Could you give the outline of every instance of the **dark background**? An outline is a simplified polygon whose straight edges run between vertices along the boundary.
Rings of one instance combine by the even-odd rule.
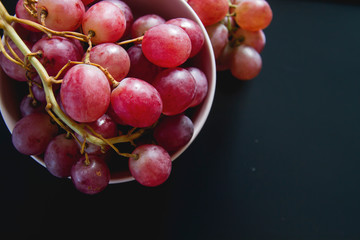
[[[87,196],[76,191],[70,182],[55,178],[33,160],[16,152],[11,142],[11,136],[1,119],[0,208],[0,234],[10,233],[41,239],[63,239],[75,236],[97,236],[107,239],[111,236],[121,239],[137,239],[145,233],[146,239],[245,239],[263,240],[268,239],[342,239],[360,239],[360,173],[360,116],[359,41],[360,4],[348,1],[269,0],[274,14],[272,24],[265,30],[267,44],[263,52],[263,69],[260,75],[252,81],[244,82],[235,79],[227,72],[218,73],[216,95],[211,113],[202,131],[189,149],[174,162],[171,177],[164,185],[156,188],[145,188],[134,182],[112,185],[99,195]],[[14,13],[15,0],[1,1]]]

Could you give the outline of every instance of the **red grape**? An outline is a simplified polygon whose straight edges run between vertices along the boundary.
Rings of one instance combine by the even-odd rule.
[[[103,159],[98,156],[94,155],[88,155],[88,162],[85,156],[83,157],[72,166],[71,171],[71,178],[73,183],[77,190],[86,194],[92,195],[100,192],[104,190],[108,186],[110,179],[110,171]]]
[[[216,23],[220,21],[225,17],[228,12],[229,7],[229,3],[228,0],[187,0],[188,4],[192,7],[197,14],[204,25],[204,26],[208,26]]]
[[[130,68],[130,59],[126,50],[122,47],[116,44],[112,43],[104,43],[95,46],[91,49],[90,54],[90,61],[94,63],[98,64],[107,69],[112,76],[116,81],[120,81],[127,76]]]
[[[77,29],[81,24],[85,11],[85,7],[81,0],[63,0],[59,1],[49,0],[38,0],[37,6],[38,16],[39,23],[41,19],[41,12],[45,10],[46,12],[46,16],[45,21],[46,27],[59,31],[73,31]],[[72,17],[65,17],[70,16]]]
[[[49,37],[45,37],[36,42],[32,48],[32,52],[40,51],[41,53],[40,61],[44,66],[46,70],[50,76],[56,76],[61,69],[67,64],[69,60],[74,61],[81,61],[83,53],[83,49],[80,49],[78,45],[76,45],[80,43],[74,43],[79,40],[72,40],[62,37],[54,36],[50,38]]]
[[[18,0],[15,11],[17,17],[28,20],[38,23],[38,22],[37,18],[33,16],[25,9],[24,4],[24,0]],[[22,24],[21,22],[21,26],[27,29],[28,30],[35,32],[39,32],[40,30],[37,29],[26,24]]]
[[[38,155],[44,153],[48,144],[57,133],[58,129],[57,125],[53,124],[50,119],[49,115],[45,113],[33,113],[24,117],[17,122],[13,130],[12,135],[12,141],[15,148],[21,153],[27,155]]]
[[[141,45],[134,45],[127,50],[130,60],[130,69],[128,75],[128,77],[133,77],[141,79],[151,83],[155,77],[160,71],[161,69],[162,68],[150,62],[143,54],[141,47]]]
[[[136,19],[132,25],[131,30],[131,37],[134,38],[139,37],[144,35],[146,31],[150,29],[152,27],[165,23],[165,19],[155,14],[146,14],[148,15],[144,15]]]
[[[198,68],[196,67],[188,67],[190,68],[186,68],[192,75],[194,77],[196,84],[196,89],[194,98],[192,102],[189,107],[194,107],[202,103],[206,96],[208,91],[208,81],[206,76],[204,72]]]
[[[123,12],[119,7],[112,3],[107,1],[102,1],[95,4],[88,9],[84,15],[82,26],[84,33],[87,34],[91,31],[93,31],[95,35],[91,39],[94,44],[97,44],[109,42],[115,42],[119,40],[123,35],[125,31],[126,27],[126,21],[125,16]]]
[[[86,64],[80,64],[72,67],[65,75],[60,89],[61,101],[66,112],[72,119],[81,122],[94,122],[106,112],[110,102],[110,95],[111,91],[108,79],[100,69],[94,66]]]
[[[162,101],[160,95],[156,89],[151,85],[145,81],[135,78],[128,77],[122,80],[118,86],[112,91],[111,96],[111,103],[114,111],[119,118],[126,124],[135,127],[148,127],[152,125],[157,121],[161,114],[163,106]]]
[[[88,123],[87,125],[93,129],[96,133],[101,135],[104,138],[110,138],[115,137],[118,135],[118,131],[117,124],[109,115],[105,114],[102,116],[94,122]],[[89,154],[95,154],[100,155],[102,154],[100,146],[91,143],[87,143],[87,145],[85,151]],[[80,142],[81,142],[85,139],[80,135],[76,134],[76,135]],[[88,131],[91,135],[91,132],[88,128]]]
[[[254,78],[260,73],[262,66],[262,61],[261,57],[257,51],[253,48],[245,45],[240,45],[234,49],[234,53],[232,55],[232,59],[230,67],[231,73],[237,78],[243,80],[249,80]]]
[[[216,59],[218,58],[228,42],[229,42],[229,38],[228,37],[229,33],[227,28],[226,27],[226,26],[221,23],[219,23],[206,27],[207,32],[209,36],[212,46],[214,52],[215,58]]]
[[[191,41],[187,33],[181,28],[177,26],[170,24],[161,24],[156,26],[149,29],[145,34],[142,43],[142,49],[145,56],[149,61],[161,67],[169,68],[178,66],[182,64],[189,58],[191,51]]]
[[[183,68],[178,67],[166,69],[160,72],[156,77],[152,84],[157,89],[161,96],[163,103],[163,114],[168,115],[175,115],[183,112],[189,107],[193,100],[195,96],[196,86],[196,82],[194,78],[190,72]]]
[[[44,157],[44,162],[46,167],[51,174],[57,177],[62,178],[69,177],[71,172],[72,165],[79,160],[81,156],[79,148],[75,139],[66,137],[66,134],[61,134],[52,139],[48,145],[45,152]]]
[[[34,106],[34,103],[33,98],[30,97],[26,95],[27,96],[24,96],[20,103],[20,107],[21,116],[24,117],[33,113],[36,113],[41,112],[45,113],[45,102],[42,102],[36,101]]]
[[[263,31],[262,30],[254,31],[249,31],[239,28],[234,32],[233,37],[233,38],[238,40],[239,41],[243,44],[253,47],[254,49],[260,53],[261,53],[264,48],[266,41],[265,35]]]
[[[23,81],[27,81],[26,74],[26,70],[21,66],[11,61],[4,56],[4,54],[0,54],[0,64],[2,68],[6,75],[15,80],[25,82]],[[9,39],[8,41],[10,46],[14,51],[20,58],[20,59],[24,59],[24,55],[22,53],[15,44],[14,42]],[[32,45],[30,42],[24,41],[27,47],[31,49]],[[11,56],[10,50],[6,48],[6,52]]]
[[[235,15],[234,19],[241,28],[250,31],[257,31],[265,28],[269,25],[272,20],[273,14],[270,6],[267,1],[261,0],[245,0],[240,2],[235,9]]]
[[[126,20],[126,27],[125,31],[123,35],[123,38],[129,36],[131,32],[131,27],[133,23],[134,19],[134,17],[131,8],[124,2],[120,0],[104,0],[112,3],[119,7],[123,12]]]
[[[182,114],[174,116],[164,116],[155,127],[153,135],[157,143],[164,148],[167,152],[173,152],[178,150],[182,147],[186,145],[191,139],[193,135],[194,131],[194,127],[193,123],[190,118]]]
[[[133,158],[129,158],[129,169],[133,177],[142,185],[152,187],[157,186],[165,182],[168,178],[171,172],[172,164],[170,156],[166,150],[161,147],[157,145],[150,144],[146,144],[137,147],[133,152],[133,154],[137,154],[139,156],[138,159]]]
[[[185,30],[189,37],[191,41],[192,49],[189,57],[194,57],[201,49],[204,44],[205,40],[205,37],[200,26],[195,22],[192,20],[185,18],[175,18],[165,22],[168,24],[172,24],[180,27],[184,30]]]

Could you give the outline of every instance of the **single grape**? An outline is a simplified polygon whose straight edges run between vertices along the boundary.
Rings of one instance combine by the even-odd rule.
[[[145,144],[137,147],[132,153],[138,155],[138,158],[129,158],[129,169],[133,177],[142,185],[152,187],[157,186],[165,182],[168,178],[171,172],[172,164],[170,156],[166,150],[160,146],[151,144]]]
[[[189,107],[193,107],[197,106],[203,102],[207,94],[208,90],[208,81],[206,76],[204,72],[198,68],[196,67],[189,67],[185,69],[188,70],[191,74],[195,80],[196,84],[196,89],[194,98],[192,102]]]
[[[94,66],[86,64],[80,64],[72,67],[65,75],[60,89],[61,101],[66,112],[73,120],[80,122],[94,122],[106,112],[110,102],[110,95],[111,91],[108,79],[100,69]]]
[[[162,111],[163,105],[160,95],[156,89],[151,85],[145,81],[138,79],[129,77],[122,80],[118,86],[112,91],[111,96],[111,103],[114,111],[118,117],[126,124],[135,127],[148,127],[152,125],[157,121],[160,116]]]
[[[37,6],[38,16],[38,21],[41,22],[41,18],[43,13],[45,14],[45,23],[46,27],[58,31],[74,31],[80,27],[85,11],[85,7],[81,0],[63,0],[59,1],[49,0],[38,0]]]
[[[241,80],[249,80],[254,78],[260,73],[262,66],[262,60],[260,55],[254,48],[244,45],[240,45],[234,49],[234,51],[232,55],[232,59],[231,63],[230,68],[232,75]]]
[[[78,161],[81,157],[80,150],[74,138],[68,137],[64,134],[60,134],[53,139],[51,141],[47,147],[44,156],[44,162],[46,167],[51,174],[59,178],[70,177],[71,169],[74,163]]]
[[[125,38],[130,37],[131,32],[131,28],[134,21],[134,17],[131,9],[124,1],[118,0],[104,0],[112,3],[120,8],[123,12],[125,17],[126,23],[126,28],[122,38]]]
[[[232,57],[234,50],[234,48],[228,43],[223,50],[216,60],[216,70],[218,71],[222,71],[229,70],[231,65]]]
[[[243,29],[250,31],[256,31],[264,29],[271,23],[273,15],[271,8],[267,1],[261,0],[245,0],[240,2],[235,9],[235,14],[234,18],[238,25]]]
[[[156,14],[148,14],[140,17],[135,20],[131,28],[131,37],[134,38],[140,37],[144,35],[146,31],[150,29],[150,28],[158,25],[163,24],[166,22],[165,19],[160,16]]]
[[[13,130],[12,135],[12,142],[15,148],[21,153],[27,155],[37,155],[41,154],[45,151],[47,146],[52,139],[58,133],[58,129],[57,125],[53,124],[50,119],[50,115],[43,113],[33,113],[24,117],[17,122]]]
[[[118,41],[123,35],[125,31],[126,27],[126,21],[125,16],[123,12],[119,7],[112,3],[107,1],[102,1],[95,4],[88,9],[84,15],[82,23],[83,33],[88,34],[92,31],[95,35],[91,39],[94,44],[114,42]]]
[[[193,123],[190,118],[183,114],[180,114],[175,116],[164,116],[159,122],[154,129],[153,136],[157,143],[164,148],[167,152],[173,152],[178,150],[182,147],[186,145],[191,139],[193,135],[194,131],[194,127]]]
[[[188,0],[187,2],[193,9],[197,14],[202,22],[204,26],[209,26],[216,23],[220,21],[225,17],[228,12],[229,7],[229,3],[228,0]]]
[[[165,22],[168,24],[172,24],[181,27],[188,35],[191,41],[192,49],[189,57],[194,57],[201,50],[203,45],[205,41],[205,37],[200,26],[195,22],[192,20],[185,18],[175,18]]]
[[[20,103],[20,112],[22,117],[24,117],[33,113],[36,113],[41,112],[45,113],[45,109],[46,105],[45,102],[35,101],[31,97],[27,96],[24,96]]]
[[[36,17],[33,16],[25,9],[24,4],[24,0],[18,0],[15,11],[17,17],[23,19],[29,20],[34,22],[39,23]],[[37,29],[26,24],[24,24],[20,23],[22,27],[29,30],[33,32],[39,32],[41,31]]]
[[[149,61],[161,67],[168,68],[174,67],[178,66],[182,64],[189,58],[191,51],[191,41],[187,33],[181,28],[177,26],[170,24],[161,24],[156,26],[149,29],[145,34],[142,43],[142,49],[145,56]]]
[[[155,76],[160,72],[161,69],[162,68],[150,62],[144,55],[141,48],[141,45],[135,45],[130,47],[127,51],[130,59],[130,69],[128,75],[128,77],[133,77],[141,79],[146,81],[150,83],[154,80]]]
[[[226,26],[219,22],[210,26],[206,27],[206,29],[210,39],[216,60],[218,58],[228,42],[229,42],[229,32]]]
[[[42,82],[39,75],[36,75],[32,81],[32,86],[31,88],[34,96],[37,101],[44,102],[45,104],[46,100],[46,97],[45,92],[42,85]],[[58,86],[54,84],[54,88],[56,86]]]
[[[152,84],[157,89],[160,94],[163,104],[163,114],[168,115],[175,115],[183,112],[189,107],[193,100],[195,96],[196,88],[196,82],[194,78],[190,72],[183,68],[178,67],[166,69],[160,72],[156,77]]]
[[[27,81],[25,68],[22,68],[24,67],[13,62],[8,59],[1,52],[0,57],[0,64],[2,68],[6,75],[15,80],[23,82]],[[9,39],[8,40],[9,44],[16,54],[20,59],[24,60],[24,56],[22,53],[15,44],[14,42]],[[23,41],[30,50],[32,48],[32,44],[28,41]],[[9,49],[7,48],[6,47],[6,52],[12,57],[13,57]]]
[[[77,46],[74,42],[79,40],[72,40],[62,37],[56,36],[50,37],[52,38],[46,37],[41,39],[35,43],[31,50],[32,52],[36,52],[40,51],[42,55],[38,58],[43,65],[50,76],[56,76],[61,69],[67,64],[69,60],[74,61],[81,61],[84,51]]]
[[[266,40],[264,32],[262,30],[254,31],[249,31],[239,28],[233,33],[233,41],[238,41],[239,43],[247,45],[252,47],[257,51],[260,53],[261,53],[265,46]]]
[[[85,156],[84,156],[72,166],[71,171],[71,178],[74,185],[76,189],[83,193],[91,195],[96,194],[104,190],[108,186],[110,179],[110,171],[107,165],[100,156],[93,155],[89,155],[87,160]]]
[[[98,64],[107,69],[114,79],[119,82],[126,77],[130,69],[130,59],[128,54],[126,50],[122,47],[116,44],[112,43],[105,43],[94,46],[91,50],[90,53],[90,62]]]

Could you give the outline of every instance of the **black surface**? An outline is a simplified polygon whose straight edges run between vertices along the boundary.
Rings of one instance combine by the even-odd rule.
[[[360,120],[359,107],[360,97],[359,38],[360,4],[348,1],[317,1],[269,0],[275,15],[272,24],[265,30],[267,44],[263,52],[263,70],[257,78],[248,82],[241,82],[235,79],[227,72],[219,73],[215,101],[209,118],[201,133],[189,149],[175,161],[170,179],[162,186],[155,188],[145,188],[134,182],[109,186],[103,193],[95,196],[87,196],[75,191],[70,182],[57,179],[30,158],[16,152],[11,143],[11,136],[1,121],[1,150],[0,199],[1,233],[11,232],[16,235],[22,234],[43,239],[68,238],[75,233],[93,236],[135,239],[145,233],[148,239],[260,239],[360,239],[359,219],[360,185]],[[5,0],[4,4],[13,8],[15,1]]]

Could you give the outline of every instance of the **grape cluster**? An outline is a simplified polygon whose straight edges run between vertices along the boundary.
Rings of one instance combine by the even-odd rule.
[[[265,35],[263,31],[272,21],[272,11],[268,2],[264,0],[186,0],[198,15],[204,25],[205,25],[212,44],[216,60],[217,71],[230,70],[233,76],[241,80],[249,80],[255,78],[260,72],[262,68],[262,59],[260,54],[264,47],[266,42]]]
[[[19,107],[22,117],[16,124],[12,133],[12,141],[18,151],[27,155],[38,155],[42,157],[47,168],[52,175],[61,178],[71,177],[73,183],[78,190],[87,194],[94,194],[100,192],[109,184],[111,172],[110,166],[116,152],[116,159],[123,158],[128,159],[128,167],[135,180],[146,186],[156,186],[163,183],[169,177],[172,165],[170,155],[191,141],[194,131],[194,125],[189,114],[204,101],[208,91],[208,80],[204,72],[192,63],[192,58],[198,54],[204,45],[205,37],[201,27],[195,22],[186,18],[165,19],[157,14],[149,14],[136,17],[132,10],[123,0],[103,0],[99,1],[83,0],[19,0],[16,9],[16,17],[8,16],[13,25],[4,27],[7,36],[0,46],[3,53],[0,57],[1,67],[10,78],[22,83],[26,90]],[[120,151],[122,147],[130,152]],[[16,36],[22,37],[20,42]]]

